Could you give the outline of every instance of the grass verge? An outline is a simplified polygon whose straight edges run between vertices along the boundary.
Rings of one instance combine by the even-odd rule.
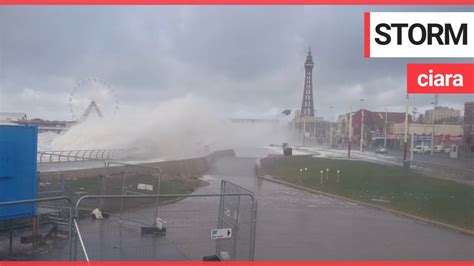
[[[457,183],[452,181],[436,179],[413,171],[406,171],[400,167],[383,165],[366,162],[346,160],[338,160],[322,158],[314,158],[307,156],[294,156],[266,159],[261,160],[264,172],[284,181],[324,192],[414,215],[469,230],[474,230],[474,187]],[[308,169],[301,174],[300,169]],[[337,170],[340,171],[338,183]],[[321,185],[321,169],[323,172]]]

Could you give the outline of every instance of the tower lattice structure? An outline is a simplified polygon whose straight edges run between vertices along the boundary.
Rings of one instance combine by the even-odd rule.
[[[305,74],[304,89],[302,102],[300,114],[301,117],[314,117],[314,106],[313,97],[312,76],[312,72],[314,65],[311,53],[311,49],[309,48],[305,63],[304,62],[305,70]]]

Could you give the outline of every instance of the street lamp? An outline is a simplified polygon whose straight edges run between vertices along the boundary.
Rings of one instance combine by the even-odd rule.
[[[385,110],[385,114],[384,129],[384,148],[388,147],[387,146],[387,116],[388,112],[386,107]]]
[[[330,106],[331,112],[330,130],[330,147],[332,147],[333,143],[333,117],[334,119],[333,114],[333,106]]]
[[[364,104],[363,106],[364,99],[360,99],[362,107],[361,116],[361,128],[360,145],[360,150],[362,153],[363,149],[363,143],[364,137],[363,139],[364,131]]]
[[[299,183],[302,183],[302,181],[303,169],[301,168],[299,169],[300,173]]]
[[[409,95],[407,92],[406,97],[405,116],[404,136],[404,148],[403,159],[403,163],[404,167],[409,168],[410,168],[410,164],[407,161],[407,144],[408,126],[408,118],[409,100]]]
[[[324,171],[322,169],[320,172],[321,176],[320,174],[320,183],[322,186],[323,182],[323,175]]]
[[[349,120],[348,137],[348,158],[350,158],[350,155],[352,143],[352,117],[353,113],[352,112],[352,108],[351,108],[349,116]]]
[[[330,169],[328,167],[326,170],[326,175],[328,181],[329,179],[328,178],[328,174]]]
[[[435,116],[436,104],[437,106],[436,102],[429,103],[433,105],[432,118],[432,126],[431,143],[431,155],[433,155],[434,144],[435,122]]]
[[[304,170],[304,179],[307,180],[307,173],[306,173],[308,169],[305,167]]]
[[[337,183],[339,183],[340,171],[341,170],[338,170],[336,171],[337,175],[337,181],[336,179]]]
[[[306,135],[307,131],[306,126],[307,121],[306,120],[307,117],[306,116],[302,116],[301,118],[303,121],[303,134],[302,145],[305,146],[306,144]]]
[[[415,134],[414,131],[412,131],[410,141],[411,143],[410,148],[411,146],[410,151],[410,159],[408,160],[413,161],[414,145]],[[416,117],[417,112],[417,108],[415,107],[413,107],[412,116],[412,120],[414,121]]]

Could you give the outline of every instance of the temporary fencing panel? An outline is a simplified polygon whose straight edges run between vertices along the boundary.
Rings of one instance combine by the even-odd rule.
[[[229,258],[234,259],[249,257],[253,260],[254,252],[255,233],[257,205],[255,200],[250,201],[245,197],[238,197],[224,196],[228,194],[248,194],[255,195],[252,191],[246,189],[239,185],[233,183],[226,180],[222,180],[221,185],[221,193],[222,195],[219,209],[218,222],[218,228],[228,227],[232,228],[237,237],[230,239],[221,239],[216,242],[216,253],[229,252]]]
[[[8,202],[0,202],[0,208],[20,208],[24,205],[37,207],[37,212],[27,217],[7,219],[0,221],[0,260],[175,260],[199,260],[208,259],[233,260],[253,260],[255,245],[256,203],[253,192],[223,180],[220,193],[212,194],[185,194],[159,195],[161,170],[155,167],[108,163],[103,170],[103,175],[93,179],[101,195],[91,195],[81,196],[81,186],[69,187],[62,173],[43,174],[39,189],[40,194],[38,199]],[[70,195],[78,198],[74,210],[70,204],[71,200],[63,195]],[[97,208],[101,211],[103,219],[99,219],[91,213]]]
[[[114,162],[108,162],[104,170],[104,174],[102,184],[101,195],[116,195],[120,194],[124,196],[127,195],[159,195],[160,187],[160,183],[161,169],[157,167],[127,164]],[[157,197],[153,203],[150,199],[141,199],[137,198],[133,200],[107,201],[100,199],[99,208],[109,212],[113,212],[118,210],[121,212],[132,207],[153,204],[157,211],[158,205],[158,199]]]
[[[91,260],[202,260],[207,256],[228,260],[253,260],[254,237],[255,220],[252,219],[255,205],[253,194],[247,193],[227,194],[195,194],[155,195],[120,195],[84,196],[76,203],[79,211],[89,201],[101,199],[105,202],[123,202],[125,206],[130,206],[117,213],[111,212],[106,218],[99,220],[88,218],[79,217],[78,223],[86,253]],[[249,202],[233,207],[232,211],[236,211],[238,218],[228,223],[220,221],[219,215],[222,202]],[[152,204],[157,199],[161,202],[157,213],[153,204],[140,207],[128,202],[138,200],[142,203],[148,199]],[[85,253],[76,248],[78,260],[85,260]],[[218,250],[216,247],[218,240],[220,244]],[[163,225],[160,231],[158,224]]]
[[[6,219],[0,220],[0,260],[69,260],[72,254],[70,249],[72,232],[71,221],[72,214],[71,201],[66,197],[51,197],[45,198],[28,200],[4,202],[0,202],[0,208],[8,206],[12,208],[20,208],[25,205],[33,205],[37,206],[37,210],[34,215],[17,218]]]

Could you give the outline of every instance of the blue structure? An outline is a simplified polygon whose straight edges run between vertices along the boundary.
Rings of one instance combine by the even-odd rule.
[[[37,198],[37,128],[29,126],[0,125],[0,202],[33,199]],[[21,205],[13,205],[0,207],[0,220],[32,216],[36,214],[36,204],[23,204]]]

